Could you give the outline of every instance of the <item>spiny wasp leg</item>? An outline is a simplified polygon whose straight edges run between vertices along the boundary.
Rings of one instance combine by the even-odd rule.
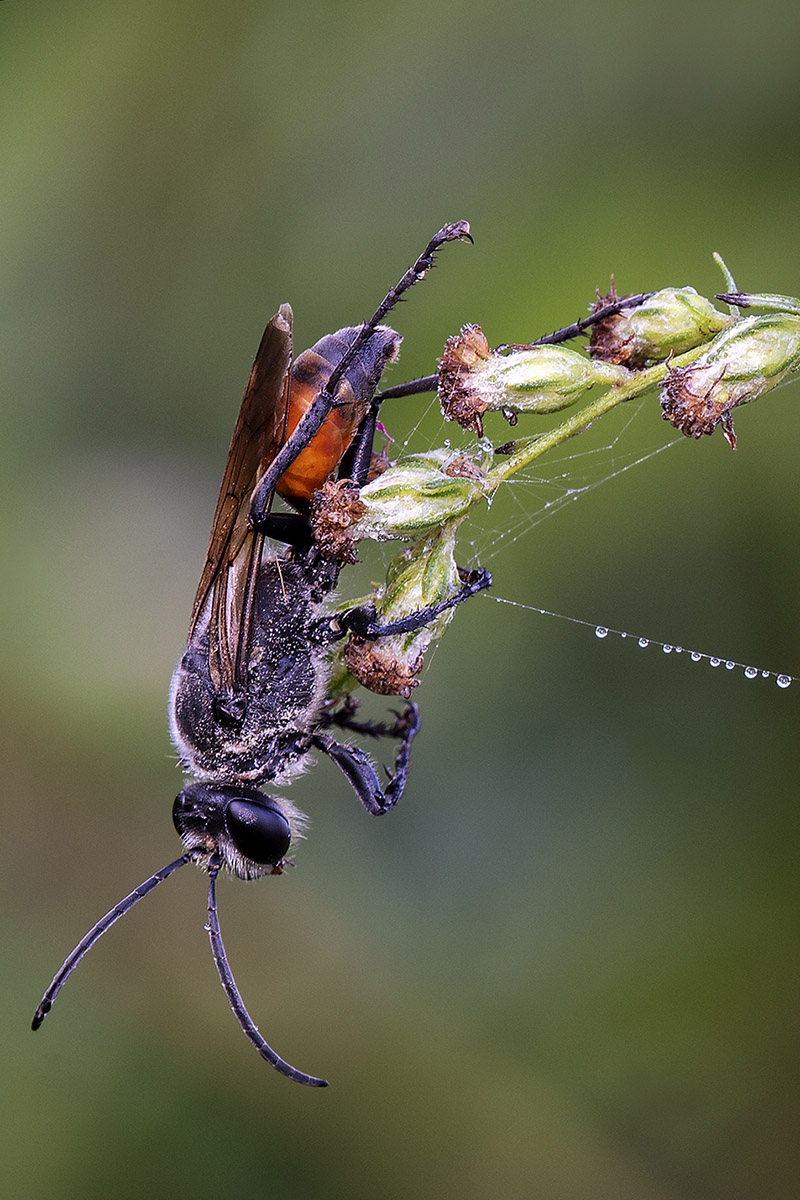
[[[333,369],[324,389],[319,392],[310,407],[271,463],[257,485],[252,497],[249,515],[250,526],[259,531],[266,532],[265,521],[269,514],[270,500],[281,478],[319,431],[336,403],[337,390],[346,372],[375,331],[380,322],[397,303],[406,291],[425,277],[434,264],[434,255],[441,246],[452,240],[472,240],[468,222],[461,221],[446,225],[432,238],[421,255],[387,294],[370,319],[359,327],[355,337]],[[360,453],[366,458],[366,445]],[[374,436],[374,423],[371,431]]]
[[[386,636],[410,632],[420,629],[435,620],[441,613],[454,607],[491,585],[493,577],[487,570],[465,571],[459,568],[462,579],[462,587],[458,593],[446,600],[434,605],[426,607],[389,623],[381,624],[374,605],[369,604],[348,610],[337,617],[337,623],[343,633],[352,632],[361,637],[371,640]]]
[[[415,724],[419,726],[419,712],[416,704],[408,703],[401,714],[394,710],[396,719],[391,725],[383,722],[357,720],[354,715],[358,708],[358,703],[353,697],[347,697],[341,708],[329,714],[326,719],[326,726],[334,725],[364,735],[378,738],[383,737],[395,739],[401,739],[405,737],[407,730]]]
[[[407,778],[411,744],[420,727],[419,713],[415,705],[409,705],[407,711],[411,710],[407,727],[403,732],[395,758],[394,772],[390,774],[387,786],[382,787],[376,771],[366,753],[358,747],[340,743],[328,735],[317,733],[311,737],[312,745],[327,755],[341,771],[366,809],[373,815],[382,815],[389,811],[401,797]]]

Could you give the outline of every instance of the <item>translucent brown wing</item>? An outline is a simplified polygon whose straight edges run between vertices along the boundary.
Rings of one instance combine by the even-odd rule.
[[[285,303],[267,325],[255,358],[234,429],[213,521],[207,554],[193,606],[189,632],[190,641],[213,592],[208,661],[216,684],[231,686],[234,678],[238,645],[247,619],[248,583],[260,557],[263,538],[253,532],[247,521],[252,490],[282,441],[288,403],[289,373],[292,357],[292,309]]]

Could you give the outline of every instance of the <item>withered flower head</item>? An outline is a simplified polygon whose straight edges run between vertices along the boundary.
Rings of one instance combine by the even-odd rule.
[[[670,370],[660,396],[663,416],[687,436],[696,438],[713,432],[720,423],[727,441],[735,449],[736,440],[731,413],[733,408],[756,399],[773,388],[800,363],[800,317],[784,313],[772,313],[740,320],[717,336],[706,351],[687,366]]]
[[[732,408],[741,403],[724,385],[724,366],[709,374],[708,368],[690,363],[687,367],[673,369],[668,375],[661,393],[661,406],[664,419],[688,437],[698,438],[705,434],[711,435],[718,424],[722,423],[724,436],[733,449],[736,445],[736,437],[731,414]]]
[[[443,413],[447,419],[453,420],[482,437],[483,433],[482,415],[489,406],[489,402],[474,385],[472,378],[477,368],[491,357],[492,352],[487,339],[479,325],[468,324],[463,327],[461,333],[447,339],[442,356],[439,361],[439,397]]]
[[[421,651],[411,658],[397,652],[384,640],[378,641],[370,640],[351,634],[344,655],[346,665],[351,674],[366,688],[381,695],[397,695],[409,699],[413,689],[419,685],[418,676],[424,663],[424,655]]]
[[[351,529],[367,510],[367,506],[360,498],[360,490],[353,480],[337,480],[328,479],[322,488],[314,493],[311,506],[310,521],[314,538],[325,557],[336,559],[347,565],[357,562],[356,545],[358,539]]]
[[[732,318],[720,312],[705,298],[690,287],[661,289],[640,305],[607,317],[592,329],[588,353],[595,359],[623,365],[631,369],[638,369],[701,345],[730,324]],[[612,279],[612,289],[608,296],[599,296],[592,312],[619,300]]]

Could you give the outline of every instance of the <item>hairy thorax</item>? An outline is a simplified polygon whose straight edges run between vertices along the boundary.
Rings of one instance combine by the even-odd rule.
[[[262,561],[254,589],[251,617],[232,686],[222,683],[212,667],[214,638],[211,603],[201,615],[174,674],[170,694],[170,728],[183,768],[196,778],[223,783],[245,781],[259,784],[291,778],[304,767],[309,734],[318,728],[329,675],[328,658],[316,635],[324,611],[321,603],[336,582],[331,567],[309,554]]]

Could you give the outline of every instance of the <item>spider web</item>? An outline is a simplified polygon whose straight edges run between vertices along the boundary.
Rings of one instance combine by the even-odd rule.
[[[605,421],[602,429],[608,431],[607,441],[586,447],[583,437],[565,443],[561,450],[550,453],[503,485],[505,499],[502,523],[492,522],[492,506],[468,518],[459,543],[469,549],[470,561],[485,567],[519,541],[530,537],[532,531],[590,493],[680,445],[686,445],[686,439],[679,435],[642,448],[641,439],[632,436],[641,424],[640,416],[652,403],[652,398],[647,398],[617,411],[617,422]],[[694,662],[705,661],[710,667],[742,672],[747,679],[771,679],[783,690],[799,677],[714,654],[616,628],[502,596],[493,588],[483,595],[494,601],[592,630],[599,639],[618,637],[640,646],[658,648],[665,654],[686,655]],[[402,442],[394,444],[392,458],[413,449],[437,404],[434,398]],[[451,426],[441,423],[438,438],[427,438],[427,447],[451,445]]]

